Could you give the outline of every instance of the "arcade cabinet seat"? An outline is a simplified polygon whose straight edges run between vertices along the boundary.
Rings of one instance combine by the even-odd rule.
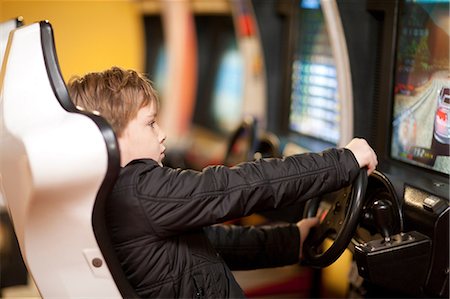
[[[103,298],[138,297],[124,276],[109,239],[105,225],[104,214],[105,201],[120,169],[120,160],[117,141],[111,128],[101,116],[79,111],[71,102],[58,65],[51,23],[41,22],[18,28],[10,34],[0,78],[0,180],[5,202],[11,218],[25,263],[41,295],[45,298]]]

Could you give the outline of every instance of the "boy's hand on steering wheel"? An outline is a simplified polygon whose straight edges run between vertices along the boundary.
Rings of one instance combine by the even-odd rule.
[[[377,156],[373,149],[369,145],[365,139],[359,138],[354,138],[344,147],[349,149],[354,155],[361,169],[362,168],[367,167],[368,170],[366,175],[370,175],[375,169],[378,163]]]
[[[302,246],[312,227],[317,226],[319,223],[319,218],[317,217],[313,217],[309,218],[306,218],[301,220],[296,224],[299,230],[300,236],[300,244],[299,259],[301,259],[302,255]]]

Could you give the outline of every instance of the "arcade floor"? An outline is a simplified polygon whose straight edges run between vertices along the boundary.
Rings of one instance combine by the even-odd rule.
[[[310,270],[295,265],[285,267],[248,271],[235,271],[234,274],[238,282],[244,290],[248,298],[262,299],[307,298],[343,298],[347,297],[340,291],[333,292],[327,291],[322,288],[319,295],[312,296],[311,283],[312,276]],[[37,289],[31,279],[29,279],[29,284],[24,286],[19,286],[4,288],[1,293],[0,298],[5,299],[42,299]]]
[[[235,277],[244,290],[249,298],[309,298],[309,290],[310,278],[309,271],[306,271],[297,266],[284,267],[268,269],[248,271],[238,271],[234,272]],[[30,283],[25,286],[19,286],[4,288],[0,298],[9,299],[37,299],[41,298],[37,289],[30,279]]]

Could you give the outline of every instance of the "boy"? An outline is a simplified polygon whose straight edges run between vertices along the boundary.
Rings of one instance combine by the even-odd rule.
[[[158,98],[148,79],[134,71],[115,67],[100,73],[90,73],[81,78],[73,78],[69,83],[69,92],[76,105],[88,110],[97,110],[110,123],[117,136],[120,149],[122,169],[108,200],[106,210],[107,222],[114,246],[123,269],[129,280],[139,295],[145,298],[175,297],[242,298],[244,294],[230,271],[297,264],[301,251],[301,245],[311,227],[317,224],[317,218],[304,219],[296,224],[286,224],[268,227],[247,227],[215,225],[253,213],[285,206],[330,192],[350,184],[357,175],[360,167],[367,167],[369,175],[377,165],[376,155],[363,139],[354,139],[343,149],[331,149],[319,154],[298,155],[281,159],[269,159],[245,163],[229,168],[223,166],[209,167],[200,172],[190,170],[172,169],[162,165],[165,149],[164,143],[166,136],[157,123]]]

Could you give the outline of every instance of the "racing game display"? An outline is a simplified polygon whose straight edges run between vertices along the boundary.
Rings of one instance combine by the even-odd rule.
[[[449,7],[449,0],[407,0],[402,8],[397,39],[396,65],[392,127],[391,154],[393,158],[412,164],[435,170],[442,173],[450,174],[450,84],[449,61],[449,30],[450,26]]]

